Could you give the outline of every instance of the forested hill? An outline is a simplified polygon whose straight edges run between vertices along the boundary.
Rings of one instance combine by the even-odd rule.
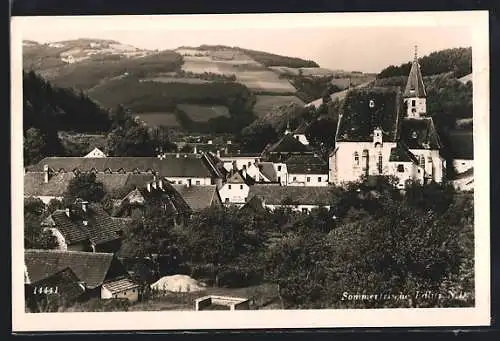
[[[469,74],[472,72],[472,47],[461,47],[459,48],[454,48],[433,52],[426,56],[419,58],[422,75],[425,76],[453,72],[455,77],[459,78]],[[397,66],[391,65],[382,70],[377,76],[377,78],[384,78],[398,76],[406,76],[409,74],[411,66],[411,61]]]
[[[99,132],[108,132],[111,126],[111,122],[108,111],[104,110],[82,93],[75,92],[71,89],[55,87],[32,71],[30,72],[23,72],[23,97],[24,103],[23,116],[24,132],[32,127],[46,131],[52,130],[57,131],[68,131],[92,133]]]

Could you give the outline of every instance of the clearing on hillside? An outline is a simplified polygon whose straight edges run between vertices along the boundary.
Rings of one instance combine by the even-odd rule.
[[[181,126],[177,119],[176,114],[169,112],[145,112],[135,115],[143,122],[149,126],[163,126],[168,127],[177,128]]]
[[[187,104],[178,104],[177,108],[187,114],[192,121],[197,122],[206,122],[211,119],[216,118],[221,116],[230,117],[228,108],[226,106],[218,105],[209,105]]]
[[[261,117],[281,106],[293,103],[297,104],[304,107],[305,103],[302,100],[295,96],[288,96],[266,95],[257,95],[256,98],[256,102],[253,108],[253,112],[257,117]]]

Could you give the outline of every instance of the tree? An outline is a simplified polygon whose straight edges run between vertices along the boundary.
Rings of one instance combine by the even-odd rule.
[[[239,141],[243,150],[246,152],[261,152],[268,144],[276,141],[278,137],[276,130],[269,124],[262,124],[262,125],[251,127],[245,128],[242,132],[239,138]]]
[[[103,183],[96,180],[96,175],[91,172],[84,172],[76,174],[78,175],[70,181],[66,192],[63,196],[68,200],[73,201],[78,198],[84,200],[92,202],[100,202],[104,197],[106,193],[104,187]]]
[[[58,246],[57,241],[50,231],[43,229],[41,225],[41,220],[45,217],[46,209],[45,204],[40,199],[31,197],[24,200],[24,232],[25,248],[42,249],[52,249]]]
[[[27,130],[24,135],[24,142],[23,146],[24,156],[24,164],[27,165],[36,163],[42,159],[45,155],[46,143],[45,139],[42,133],[39,129],[32,127]]]
[[[168,128],[164,126],[158,126],[151,129],[151,142],[155,149],[159,152],[173,152],[177,151],[177,146],[170,141],[169,132]]]
[[[118,127],[108,134],[106,145],[106,149],[109,155],[114,156],[153,156],[155,147],[146,127],[136,125],[131,127],[128,129]]]

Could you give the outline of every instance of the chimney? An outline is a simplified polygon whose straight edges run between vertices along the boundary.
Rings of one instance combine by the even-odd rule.
[[[216,153],[217,157],[220,157],[220,150],[218,149]]]
[[[49,179],[49,167],[48,165],[44,165],[43,170],[44,168],[44,183],[48,183]]]
[[[153,182],[152,183],[152,188],[156,190],[157,189],[157,185],[156,180]]]
[[[148,183],[147,186],[147,191],[150,192],[151,192],[151,183]]]
[[[88,205],[88,201],[82,201],[81,204],[82,206],[82,210],[85,212],[87,212]]]
[[[68,206],[65,210],[65,213],[67,217],[70,217],[70,209]]]
[[[158,185],[161,190],[165,189],[163,187],[163,180],[160,178],[158,181]]]
[[[193,149],[193,153],[196,154],[197,154],[197,146],[195,145]]]
[[[156,173],[153,173],[153,181],[156,181],[157,180],[157,176]]]
[[[178,152],[176,155],[176,158],[179,158],[180,156]]]

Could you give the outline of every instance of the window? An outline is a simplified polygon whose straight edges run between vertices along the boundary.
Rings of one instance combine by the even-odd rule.
[[[132,293],[135,293],[135,289],[132,289]]]
[[[368,150],[364,150],[362,156],[362,164],[363,170],[367,173],[368,173],[369,167],[369,155]]]
[[[307,177],[306,181],[309,182],[310,182],[310,177]]]
[[[242,190],[243,189],[243,185],[240,185],[240,189]]]
[[[178,184],[182,184],[182,181],[180,180],[178,180]]]
[[[400,172],[404,172],[404,166],[403,164],[399,164],[397,167],[397,171]]]
[[[302,212],[305,213],[309,212],[308,211],[308,209],[306,208],[302,208]]]
[[[200,185],[200,181],[198,179],[196,182],[196,185]]]
[[[279,165],[277,168],[278,171],[281,171],[281,167],[283,166]]]
[[[225,198],[225,202],[228,203],[229,202],[229,198]]]
[[[318,182],[321,182],[322,181],[321,177],[318,177]]]
[[[231,189],[231,185],[229,183],[228,188],[229,189]]]
[[[432,157],[428,157],[428,161],[426,162],[431,163],[432,163]]]
[[[382,164],[382,155],[383,154],[379,153],[378,158],[378,170],[379,174],[382,174],[383,169]]]
[[[425,165],[425,160],[424,156],[421,155],[419,158],[419,163],[421,167],[424,167]]]
[[[358,152],[355,152],[354,155],[354,162],[355,166],[359,166],[359,156]]]
[[[297,179],[294,175],[293,180],[294,181],[298,180]]]
[[[411,106],[414,107],[416,106],[416,100],[412,100],[411,102]]]
[[[251,161],[250,161],[247,163],[249,167],[250,165],[251,167]]]
[[[280,184],[281,182],[281,177],[278,177],[277,180]]]
[[[376,105],[375,104],[373,100],[370,100],[369,103],[369,107],[372,108]]]

